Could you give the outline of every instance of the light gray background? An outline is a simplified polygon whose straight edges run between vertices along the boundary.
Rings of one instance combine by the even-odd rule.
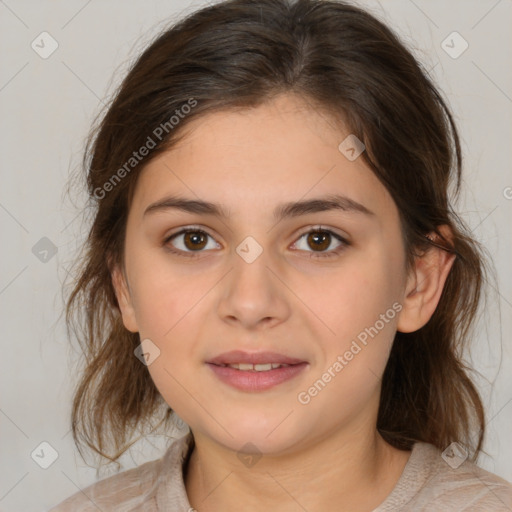
[[[0,73],[0,114],[2,118],[0,216],[2,235],[2,257],[0,284],[2,356],[1,361],[0,435],[1,457],[0,482],[0,510],[27,512],[45,510],[94,481],[97,473],[83,464],[72,442],[69,421],[73,365],[78,356],[69,348],[62,319],[61,285],[85,230],[77,209],[64,193],[69,171],[80,164],[83,142],[93,118],[126,71],[129,62],[168,20],[190,13],[205,2],[143,0],[131,1],[26,1],[0,0],[0,32],[3,64]],[[479,465],[512,481],[512,350],[510,341],[512,329],[511,230],[512,193],[511,154],[512,98],[511,49],[512,0],[398,0],[386,1],[366,0],[360,3],[393,26],[414,50],[450,102],[461,131],[465,161],[464,193],[457,207],[477,237],[494,256],[499,290],[489,287],[489,314],[479,320],[477,343],[468,357],[483,376],[477,381],[487,407],[488,435]],[[166,440],[162,437],[141,442],[121,460],[125,469],[160,456]],[[37,466],[30,454],[45,440],[58,452],[58,459],[46,470]],[[45,30],[58,42],[58,49],[45,60],[31,48],[31,44]],[[440,45],[455,30],[470,44],[467,50],[455,60]],[[44,264],[31,250],[45,236],[58,248],[57,254]],[[78,193],[74,196],[79,207],[84,198]]]

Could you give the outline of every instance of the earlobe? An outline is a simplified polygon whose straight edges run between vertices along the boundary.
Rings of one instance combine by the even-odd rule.
[[[124,272],[116,265],[111,272],[112,282],[122,317],[124,326],[131,332],[139,332],[131,296]]]
[[[448,276],[456,256],[454,253],[437,245],[428,248],[425,253],[416,258],[414,265],[408,278],[402,304],[403,308],[397,321],[397,330],[406,333],[413,332],[424,326],[431,318],[438,304]],[[441,226],[441,231],[449,230],[448,226]],[[432,232],[430,239],[437,236]],[[443,237],[448,238],[443,231]]]

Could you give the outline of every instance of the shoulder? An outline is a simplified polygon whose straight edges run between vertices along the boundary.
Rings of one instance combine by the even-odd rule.
[[[409,476],[419,479],[420,485],[416,494],[405,506],[403,510],[427,510],[431,512],[437,511],[478,512],[498,511],[508,512],[512,511],[512,484],[494,474],[483,469],[474,463],[466,459],[463,450],[458,449],[459,445],[453,442],[454,447],[448,449],[443,452],[431,444],[423,443],[416,443],[414,452],[413,471]]]
[[[151,502],[151,489],[157,479],[162,464],[161,460],[156,460],[117,474],[95,483],[77,492],[49,511],[50,512],[85,512],[101,510],[115,511],[120,510],[132,510],[144,501],[146,506]]]
[[[134,511],[143,510],[149,512],[158,510],[157,503],[157,491],[160,484],[165,483],[169,476],[181,471],[182,455],[186,452],[188,445],[188,435],[173,442],[167,450],[163,457],[157,460],[147,462],[135,468],[124,471],[97,482],[77,492],[53,508],[48,512],[86,512],[102,510],[116,512]]]

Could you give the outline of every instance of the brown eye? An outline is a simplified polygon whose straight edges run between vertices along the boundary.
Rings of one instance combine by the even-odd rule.
[[[349,242],[339,235],[329,230],[317,228],[303,234],[295,244],[296,248],[302,251],[309,252],[311,258],[318,258],[336,256],[350,245]],[[337,242],[336,246],[332,247],[333,242]],[[303,239],[306,243],[302,242]]]
[[[206,252],[202,249],[220,248],[209,234],[202,230],[198,229],[185,229],[168,237],[164,241],[164,245],[168,247],[174,253],[190,256],[190,253],[197,253]]]

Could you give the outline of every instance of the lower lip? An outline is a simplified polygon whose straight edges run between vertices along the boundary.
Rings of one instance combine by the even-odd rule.
[[[277,368],[267,371],[247,371],[239,370],[226,366],[220,366],[209,363],[207,364],[217,376],[221,380],[227,384],[239,390],[257,392],[269,389],[293,378],[303,371],[306,367],[308,363],[304,362],[284,367]]]

